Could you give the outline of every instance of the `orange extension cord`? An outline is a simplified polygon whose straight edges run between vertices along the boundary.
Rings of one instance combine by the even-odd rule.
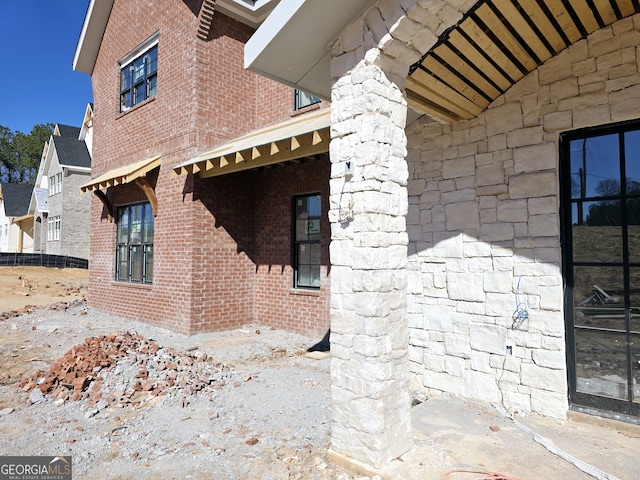
[[[478,474],[482,476],[478,477],[475,476],[473,480],[520,480],[519,478],[504,474],[496,472],[492,472],[479,469],[466,469],[461,468],[455,469],[449,471],[442,476],[440,480],[445,480],[449,479],[451,474],[457,473],[461,473]]]

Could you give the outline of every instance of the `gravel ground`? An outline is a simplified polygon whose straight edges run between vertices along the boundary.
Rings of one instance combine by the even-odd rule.
[[[35,310],[0,322],[0,455],[72,455],[74,478],[103,479],[153,478],[162,479],[367,479],[331,463],[327,458],[329,443],[329,359],[309,356],[306,351],[315,341],[300,335],[251,325],[229,332],[183,336],[164,329],[91,311],[82,301]],[[18,382],[31,378],[39,382],[37,371],[46,371],[66,353],[89,337],[128,332],[158,343],[161,354],[172,351],[198,359],[190,369],[209,375],[209,383],[197,391],[175,386],[155,395],[141,396],[137,402],[92,402],[87,390],[78,401],[40,394],[40,390],[18,388]],[[113,367],[96,374],[104,391],[125,390],[135,384],[135,374],[141,365],[140,354],[133,352]]]

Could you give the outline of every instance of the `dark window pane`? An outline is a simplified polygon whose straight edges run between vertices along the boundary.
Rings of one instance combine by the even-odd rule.
[[[157,47],[152,48],[147,54],[147,75],[151,75],[157,71],[157,56],[158,52]]]
[[[155,96],[156,94],[157,76],[153,76],[148,79],[147,84],[147,97],[149,98]]]
[[[153,245],[145,245],[145,283],[152,283],[153,277]]]
[[[128,209],[119,209],[119,216],[117,230],[117,243],[128,243],[129,225],[129,218]]]
[[[122,69],[121,70],[121,91],[128,89],[131,87],[131,72],[130,68],[126,67]]]
[[[133,61],[133,83],[136,83],[140,81],[144,78],[145,70],[145,64],[144,57],[141,57]]]
[[[125,244],[117,247],[116,254],[116,276],[118,280],[124,281],[128,281],[128,248]]]
[[[606,135],[570,141],[571,198],[579,198],[617,195],[620,193],[619,142],[618,134]]]
[[[573,262],[622,262],[622,227],[612,226],[581,226],[573,225],[572,230]]]
[[[146,204],[144,214],[144,243],[152,243],[154,239],[154,218],[149,204]]]
[[[627,189],[627,194],[640,195],[640,131],[636,130],[624,133],[625,149],[625,162]]]
[[[623,269],[619,267],[604,266],[600,267],[586,266],[575,266],[574,271],[574,286],[575,320],[576,326],[622,330],[625,328],[624,289]]]
[[[132,245],[130,249],[131,276],[131,281],[136,282],[142,282],[143,260],[143,251],[142,246],[138,245]]]
[[[576,330],[576,374],[577,382],[576,389],[580,392],[623,400],[627,400],[626,359],[626,340],[624,334],[593,332]]]

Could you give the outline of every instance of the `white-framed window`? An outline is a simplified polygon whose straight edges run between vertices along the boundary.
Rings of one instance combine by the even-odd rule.
[[[60,172],[49,177],[49,195],[54,195],[62,192],[62,173]]]
[[[55,216],[53,217],[49,217],[48,219],[47,240],[49,241],[60,240],[61,222],[61,216]]]

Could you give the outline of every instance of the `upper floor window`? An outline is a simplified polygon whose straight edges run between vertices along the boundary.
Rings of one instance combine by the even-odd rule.
[[[49,177],[49,195],[54,195],[61,192],[62,190],[62,173],[60,172]]]
[[[294,255],[294,288],[320,288],[321,247],[321,198],[320,194],[313,194],[294,198],[294,239],[293,251]]]
[[[320,98],[297,89],[296,88],[294,95],[295,95],[294,108],[295,110],[299,110],[306,107],[321,102]]]
[[[156,96],[157,84],[158,46],[158,38],[156,34],[154,36],[123,58],[120,62],[121,69],[120,74],[120,111],[123,112],[147,99]]]

